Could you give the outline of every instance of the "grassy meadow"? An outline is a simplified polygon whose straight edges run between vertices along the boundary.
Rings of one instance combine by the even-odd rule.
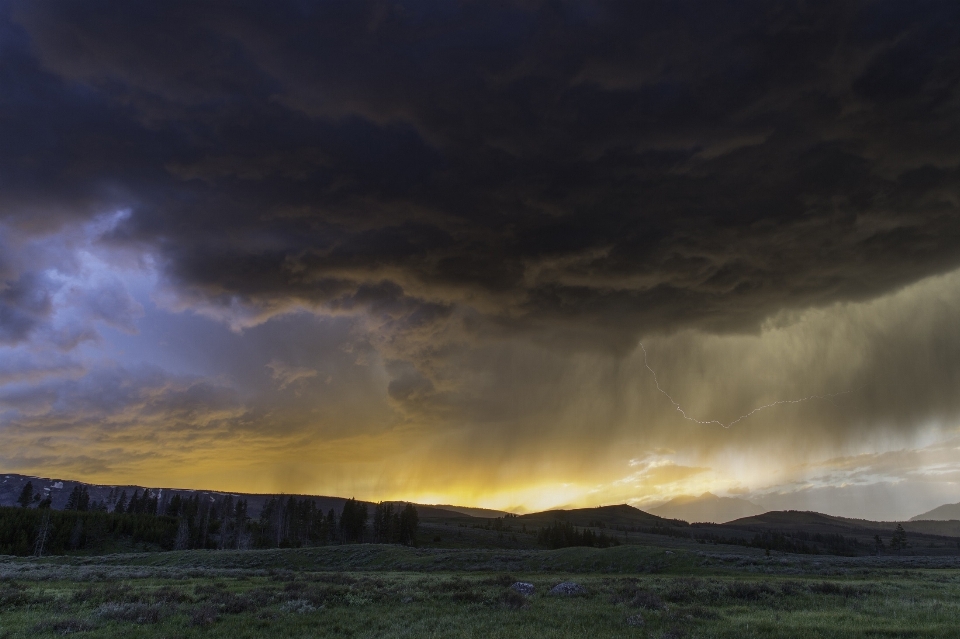
[[[647,545],[552,550],[425,548],[362,544],[313,548],[239,551],[179,551],[33,559],[7,557],[0,559],[0,639],[71,636],[82,637],[419,637],[578,637],[724,638],[773,637],[956,637],[960,608],[960,564],[953,558],[915,557],[870,557],[848,558],[767,554],[729,547],[701,549]],[[576,582],[584,592],[573,596],[549,594],[561,582]],[[527,597],[510,588],[517,581],[532,583],[535,592]]]

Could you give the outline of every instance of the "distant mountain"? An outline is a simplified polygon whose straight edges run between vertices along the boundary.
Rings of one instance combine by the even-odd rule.
[[[939,521],[960,520],[960,503],[955,504],[948,504],[940,506],[930,511],[911,518],[910,521]]]
[[[592,508],[570,509],[558,509],[521,515],[517,518],[522,522],[540,526],[549,525],[556,521],[564,521],[580,527],[592,526],[599,522],[608,527],[618,526],[635,527],[651,527],[657,525],[671,525],[675,522],[646,512],[625,504]]]
[[[855,520],[842,518],[811,511],[790,511],[772,511],[752,516],[741,518],[726,522],[725,526],[746,528],[799,529],[815,528],[832,529],[854,529],[875,527],[878,522],[871,522],[864,520]]]
[[[765,509],[743,498],[719,497],[707,491],[699,496],[681,496],[673,499],[660,506],[649,509],[649,513],[667,518],[684,520],[690,522],[707,522],[720,523],[761,514]]]
[[[960,521],[942,521],[912,520],[904,522],[888,522],[846,518],[808,511],[773,511],[724,523],[724,527],[748,530],[785,530],[804,531],[812,534],[823,533],[851,534],[856,533],[885,534],[894,530],[898,525],[902,525],[907,532],[940,537],[960,537]]]

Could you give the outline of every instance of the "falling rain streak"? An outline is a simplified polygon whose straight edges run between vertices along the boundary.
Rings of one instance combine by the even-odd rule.
[[[820,395],[812,395],[798,399],[784,400],[779,400],[757,407],[726,424],[718,420],[702,420],[689,416],[678,403],[665,391],[660,386],[656,371],[650,366],[647,360],[647,352],[642,342],[638,342],[643,352],[645,367],[652,373],[657,390],[669,399],[675,408],[686,420],[703,425],[715,424],[726,429],[762,410],[779,405],[801,403],[817,399],[828,399],[852,393],[853,389],[836,393]]]

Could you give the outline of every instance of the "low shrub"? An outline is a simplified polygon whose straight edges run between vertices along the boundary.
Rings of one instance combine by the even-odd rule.
[[[194,598],[181,589],[168,586],[164,586],[153,592],[153,602],[160,603],[178,604],[183,603],[194,603]]]
[[[794,581],[786,581],[779,584],[780,595],[784,597],[789,597],[797,595],[805,591],[804,584]]]
[[[823,581],[819,583],[809,584],[808,589],[811,593],[831,595],[837,595],[845,597],[862,597],[874,591],[874,587],[867,585],[862,585],[842,584],[834,582]]]
[[[208,598],[208,603],[216,607],[219,612],[231,614],[238,614],[250,610],[258,608],[258,606],[248,597],[228,592],[222,592]]]
[[[664,599],[673,603],[683,604],[692,603],[717,603],[723,594],[723,585],[716,581],[693,578],[680,578],[672,581],[662,595]]]
[[[265,607],[270,605],[276,601],[279,595],[277,591],[267,588],[255,588],[246,592],[244,596],[256,607],[259,608]]]
[[[355,584],[358,580],[354,577],[348,574],[342,573],[318,573],[312,577],[314,581],[332,584],[345,585],[350,585]]]
[[[751,601],[757,601],[767,597],[774,597],[777,593],[767,583],[756,583],[736,581],[727,585],[727,595],[732,598]]]
[[[89,586],[73,592],[72,599],[73,603],[95,605],[109,603],[145,603],[144,593],[127,587],[123,587],[117,583],[112,583],[99,586]]]
[[[507,587],[518,581],[518,580],[508,573],[500,573],[502,574],[495,575],[482,580],[481,583],[488,585]]]
[[[132,622],[140,625],[157,623],[168,613],[161,605],[155,604],[129,603],[125,604],[107,603],[100,606],[96,612],[97,616],[109,620]]]
[[[694,619],[705,620],[717,620],[723,617],[716,611],[701,605],[694,605],[672,609],[666,617],[674,621],[682,622]]]
[[[80,632],[87,632],[95,629],[95,625],[89,621],[77,618],[61,618],[63,619],[49,620],[37,624],[33,629],[35,633],[51,632],[58,635],[65,635]]]
[[[26,589],[14,584],[0,588],[0,609],[7,609],[27,605],[33,602],[33,598],[31,597]]]
[[[218,582],[213,582],[208,584],[203,584],[199,583],[194,586],[194,593],[199,596],[207,596],[214,595],[223,591],[226,590],[226,586],[222,583]]]
[[[500,603],[507,608],[518,609],[526,607],[529,603],[528,598],[515,590],[508,587],[500,596]]]
[[[667,608],[666,604],[657,594],[643,590],[638,590],[629,601],[629,605],[633,607],[649,610],[662,610]]]
[[[190,623],[192,626],[203,627],[211,625],[217,621],[219,617],[218,611],[216,607],[209,604],[205,604],[194,609],[190,616]]]
[[[485,594],[471,589],[472,590],[459,590],[451,593],[450,598],[453,602],[466,604],[473,603],[481,603],[485,602],[487,598]]]

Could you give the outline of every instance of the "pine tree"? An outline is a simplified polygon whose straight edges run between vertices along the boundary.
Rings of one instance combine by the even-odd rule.
[[[875,546],[876,550],[878,554],[885,548],[884,543],[878,533],[874,538]]]
[[[64,509],[69,511],[70,510],[78,510],[81,498],[81,489],[80,485],[75,485],[71,492],[67,502]]]
[[[153,497],[150,489],[146,488],[138,503],[137,514],[154,514],[155,510],[151,513],[150,508]]]
[[[352,498],[345,502],[340,518],[340,527],[345,540],[362,542],[364,529],[366,525],[368,514],[366,506]]]
[[[127,506],[126,511],[129,514],[134,514],[139,512],[140,504],[139,490],[135,489],[134,495],[130,498],[130,502]]]
[[[89,509],[90,497],[88,487],[84,486],[80,486],[79,488],[76,506],[76,510],[81,511],[86,511]]]
[[[890,543],[891,548],[896,550],[899,555],[902,550],[907,547],[907,539],[905,531],[901,524],[898,524],[895,530]]]
[[[33,497],[33,485],[31,481],[28,481],[22,490],[19,497],[18,496],[17,503],[23,508],[28,508],[29,505]]]
[[[165,513],[167,516],[176,517],[181,513],[182,501],[180,494],[175,494],[169,501]]]
[[[336,513],[332,507],[328,512],[326,517],[325,528],[327,532],[328,538],[330,542],[336,541],[336,532],[338,528],[338,523],[336,517]]]
[[[398,532],[394,526],[394,515],[393,504],[381,502],[375,508],[373,522],[373,528],[376,541],[383,543],[393,543],[396,541],[394,533]]]
[[[407,503],[399,517],[399,541],[406,545],[416,545],[416,538],[419,521],[417,510],[413,504]]]

